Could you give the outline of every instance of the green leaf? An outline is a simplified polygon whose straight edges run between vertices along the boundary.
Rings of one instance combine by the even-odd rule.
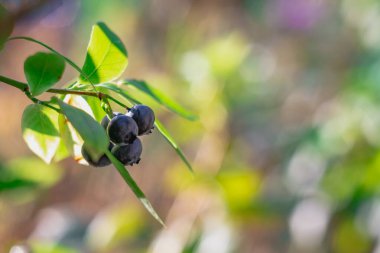
[[[92,111],[96,120],[99,122],[101,121],[106,114],[104,110],[103,110],[101,106],[98,98],[96,97],[92,97],[88,96],[84,98],[86,100]]]
[[[24,71],[30,90],[31,94],[34,96],[40,95],[51,87],[57,82],[59,81],[63,74],[65,68],[65,64],[63,59],[55,54],[49,53],[39,52],[27,58],[24,64]]]
[[[73,156],[74,160],[81,164],[88,165],[88,163],[84,161],[84,160],[81,153],[81,149],[84,143],[83,139],[78,132],[68,120],[64,117],[66,122],[65,126],[66,125],[68,129],[67,134],[68,139],[67,146],[70,147],[73,152]],[[80,96],[70,95],[66,95],[63,101],[68,104],[76,108],[80,109],[89,115],[93,118],[95,118],[95,117],[92,110],[90,105],[89,105],[84,97]]]
[[[87,51],[86,59],[82,68],[83,73],[80,76],[79,81],[84,84],[90,84],[88,83],[96,84],[111,81],[119,77],[125,70],[128,64],[128,53],[121,40],[103,23],[97,23],[93,27],[91,36]]]
[[[73,141],[66,117],[62,114],[59,114],[58,118],[58,122],[59,132],[61,138],[60,141],[54,160],[57,162],[66,158],[74,154],[74,141]]]
[[[155,120],[155,125],[158,130],[173,148],[182,160],[186,165],[191,172],[193,173],[193,169],[190,163],[180,148],[176,143],[173,138],[169,133],[158,119]]]
[[[11,14],[0,4],[0,50],[2,49],[6,41],[11,34],[13,29],[14,25],[13,19]]]
[[[58,113],[51,109],[47,107],[38,104],[34,104],[28,106],[24,111],[22,118],[22,129],[23,137],[26,142],[28,146],[33,152],[47,163],[50,163],[58,147],[60,140],[57,124]]]
[[[138,186],[124,166],[124,165],[117,160],[110,151],[106,150],[105,152],[107,156],[111,161],[125,181],[131,189],[136,196],[141,202],[147,210],[161,225],[165,226],[164,223],[152,206],[151,204],[142,191]]]
[[[194,120],[198,119],[198,117],[184,108],[179,104],[173,100],[171,99],[162,92],[159,90],[151,86],[147,83],[144,81],[130,79],[124,81],[123,84],[127,85],[131,85],[143,92],[152,98],[160,104],[164,106],[168,109],[177,114],[189,120]]]
[[[96,121],[88,114],[82,110],[65,103],[58,99],[56,99],[63,113],[67,118],[75,129],[83,139],[85,144],[93,159],[98,159],[104,152],[108,148],[109,142],[108,136],[101,125]]]

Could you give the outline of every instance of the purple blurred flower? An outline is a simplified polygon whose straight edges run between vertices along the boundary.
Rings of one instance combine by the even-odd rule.
[[[275,0],[275,8],[280,25],[290,29],[299,30],[309,30],[313,28],[321,19],[324,13],[325,5],[323,0]]]

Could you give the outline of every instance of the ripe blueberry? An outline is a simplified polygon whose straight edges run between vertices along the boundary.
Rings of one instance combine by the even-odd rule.
[[[112,163],[111,162],[105,154],[104,154],[96,161],[93,160],[87,150],[86,151],[84,144],[81,149],[81,152],[84,159],[91,165],[95,167],[103,167],[108,165]],[[112,149],[114,145],[111,143],[110,142],[108,149],[110,150]]]
[[[138,127],[135,121],[130,117],[122,114],[116,116],[112,118],[108,125],[107,130],[108,135],[111,141],[116,144],[127,144],[133,142],[137,135],[138,131]]]
[[[100,124],[102,125],[104,129],[107,129],[108,125],[110,121],[109,117],[106,115],[105,115],[102,120]],[[116,115],[121,115],[121,113],[117,112],[113,112],[113,117],[118,116]]]
[[[132,107],[126,115],[132,117],[136,122],[138,126],[139,132],[138,130],[138,135],[142,135],[151,133],[152,128],[153,130],[153,125],[155,120],[155,116],[153,110],[149,107],[148,106],[139,104]]]
[[[127,144],[115,145],[112,149],[111,151],[118,160],[125,165],[131,165],[135,163],[138,164],[140,160],[140,156],[142,152],[142,146],[141,142],[137,137],[131,144]]]

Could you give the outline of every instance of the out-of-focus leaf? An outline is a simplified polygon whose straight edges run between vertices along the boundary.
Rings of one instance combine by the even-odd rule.
[[[122,163],[116,159],[110,151],[106,150],[105,151],[105,152],[107,156],[111,161],[130,188],[147,210],[158,222],[164,226],[165,226],[164,223],[155,210],[151,204],[137,184],[133,179]]]
[[[57,165],[47,164],[44,163],[40,160],[36,158],[30,158],[20,158],[10,161],[7,165],[8,171],[14,176],[12,177],[31,182],[39,186],[44,187],[48,187],[56,183],[62,176],[62,172]]]
[[[9,167],[5,165],[1,165],[0,168],[0,192],[12,190],[20,188],[32,188],[37,187],[35,183],[28,180],[23,179],[16,176],[12,172],[9,168]]]
[[[105,253],[119,244],[124,242],[127,240],[133,240],[139,237],[145,226],[144,221],[144,214],[140,211],[142,209],[128,203],[117,204],[117,205],[102,211],[93,219],[89,226],[87,233],[87,242],[90,248],[94,251],[105,251]]]
[[[259,190],[260,184],[260,179],[258,174],[254,171],[246,169],[235,169],[233,170],[223,171],[218,174],[217,178],[220,183],[221,184],[224,196],[231,209],[236,210],[242,209],[246,208],[250,206],[253,200],[257,195]]]
[[[379,153],[374,156],[372,161],[368,164],[367,169],[362,172],[362,182],[361,182],[363,189],[364,189],[369,192],[374,193],[378,192],[378,191],[380,187],[380,153]]]
[[[109,142],[108,137],[105,132],[102,126],[96,121],[88,114],[82,110],[65,103],[57,98],[57,100],[63,113],[67,118],[83,139],[86,146],[90,154],[94,159],[98,159],[104,152],[108,147]]]
[[[347,219],[342,221],[336,228],[333,235],[333,241],[332,239],[333,244],[334,252],[341,253],[349,253],[366,252],[370,252],[371,247],[372,243],[370,238],[357,228],[355,222],[351,219]]]
[[[168,142],[176,152],[182,160],[186,165],[191,172],[193,173],[193,170],[191,165],[184,154],[181,149],[174,140],[173,138],[165,128],[160,121],[156,119],[155,121],[155,125],[158,130],[162,135]]]
[[[47,107],[37,104],[32,104],[27,107],[24,111],[22,118],[22,127],[23,137],[27,144],[30,149],[37,155],[47,163],[50,163],[57,149],[59,144],[60,138],[58,130],[57,121],[58,113],[51,109]]]
[[[344,205],[348,203],[351,199],[358,187],[363,177],[363,171],[360,169],[361,165],[355,164],[352,160],[352,164],[347,164],[344,166],[340,165],[340,166],[330,168],[326,173],[321,183],[321,187],[329,196],[333,200],[336,205]],[[344,178],[344,180],[340,181],[341,178]],[[338,185],[337,182],[341,182]]]
[[[11,34],[13,29],[14,24],[12,16],[0,3],[0,50],[2,49],[7,39]]]
[[[87,51],[86,59],[82,68],[82,72],[86,75],[80,74],[80,82],[86,84],[90,83],[95,84],[111,81],[119,77],[124,71],[128,64],[128,54],[126,49],[121,41],[105,24],[100,22],[93,26],[92,32]]]
[[[193,253],[198,252],[199,245],[201,241],[202,237],[202,234],[199,232],[197,232],[194,236],[194,238],[190,238],[190,239],[187,243],[182,251],[182,253]]]
[[[160,104],[164,106],[168,109],[177,114],[189,120],[196,120],[198,117],[184,108],[179,104],[170,98],[162,92],[159,90],[153,87],[144,81],[131,79],[129,79],[122,82],[122,83],[126,85],[131,85],[143,92],[152,98]]]
[[[53,53],[49,53],[39,52],[27,58],[24,63],[24,70],[26,78],[28,82],[29,88],[32,95],[36,96],[41,94],[47,90],[57,82],[59,81],[63,74],[65,66],[64,60],[59,56]]]
[[[227,37],[223,37],[215,40],[210,43],[206,46],[204,51],[209,62],[212,70],[215,76],[224,79],[236,74],[240,64],[250,51],[249,45],[242,36],[238,33],[230,33]]]
[[[80,251],[76,249],[72,248],[62,245],[55,243],[44,242],[36,241],[32,241],[30,244],[33,253],[80,253]]]
[[[50,187],[59,181],[62,176],[62,170],[55,164],[47,164],[35,157],[20,157],[0,166],[0,191],[2,194],[2,198],[10,201],[15,204],[24,204],[34,200],[38,195],[40,190]]]

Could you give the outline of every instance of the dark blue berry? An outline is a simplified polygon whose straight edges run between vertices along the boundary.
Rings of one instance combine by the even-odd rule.
[[[104,154],[96,161],[93,160],[87,150],[86,151],[84,144],[81,149],[81,152],[84,159],[91,165],[95,167],[103,167],[111,164],[111,162],[105,154]],[[108,149],[111,151],[114,145],[111,143],[110,142]]]
[[[116,158],[122,163],[125,165],[133,165],[134,163],[138,164],[140,160],[140,156],[142,152],[142,145],[141,141],[137,138],[130,144],[127,144],[115,145],[112,149],[111,151]]]
[[[139,104],[132,107],[126,115],[131,117],[136,121],[139,131],[138,130],[138,135],[142,135],[151,133],[151,131],[153,128],[155,117],[153,110],[149,107],[148,106]]]
[[[110,121],[109,117],[107,116],[108,115],[104,116],[100,124],[102,125],[105,130],[106,130]],[[118,112],[114,112],[113,114],[113,118],[114,117],[118,115],[122,115],[122,114]]]
[[[111,120],[108,125],[107,130],[108,135],[111,141],[116,144],[126,144],[130,143],[134,141],[138,133],[138,127],[134,119],[128,116],[122,114],[116,116],[112,119]]]

